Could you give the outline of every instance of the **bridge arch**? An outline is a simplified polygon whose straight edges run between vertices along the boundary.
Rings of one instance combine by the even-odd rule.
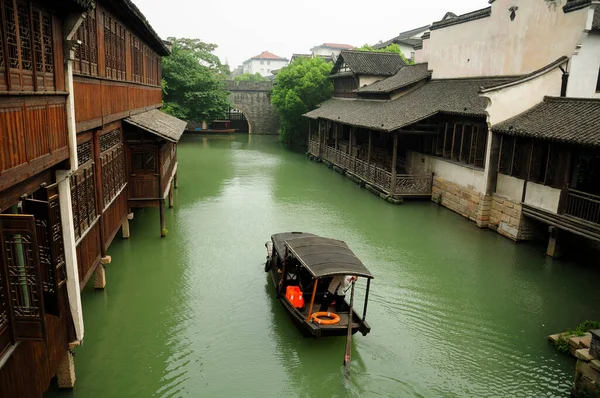
[[[230,93],[229,97],[233,108],[236,108],[244,114],[248,122],[249,134],[279,134],[280,128],[280,121],[277,113],[270,101],[270,93],[274,84],[270,81],[264,82],[241,82],[227,81],[226,88]]]

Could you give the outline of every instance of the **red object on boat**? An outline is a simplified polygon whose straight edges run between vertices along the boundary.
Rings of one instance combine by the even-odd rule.
[[[304,307],[305,304],[303,296],[299,286],[288,286],[286,289],[286,297],[289,302],[296,308],[300,308]]]

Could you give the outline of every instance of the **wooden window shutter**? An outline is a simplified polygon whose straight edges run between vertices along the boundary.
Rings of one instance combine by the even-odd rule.
[[[44,319],[44,311],[40,269],[40,262],[37,243],[35,219],[33,215],[22,215],[0,215],[0,234],[2,254],[2,265],[6,281],[4,281],[9,309],[10,319],[15,340],[43,340],[47,337]]]
[[[24,201],[23,206],[24,212],[34,215],[36,224],[36,230],[41,268],[40,270],[42,287],[43,291],[45,312],[51,315],[60,316],[59,295],[60,288],[66,283],[66,277],[65,258],[60,211],[60,207],[57,187],[53,185],[47,188],[47,201],[33,200],[28,199]]]

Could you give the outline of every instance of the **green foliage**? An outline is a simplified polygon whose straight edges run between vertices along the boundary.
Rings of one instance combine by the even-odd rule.
[[[407,59],[403,53],[402,52],[398,44],[394,43],[393,43],[384,48],[380,49],[375,49],[371,46],[367,44],[366,44],[359,48],[356,48],[356,50],[363,51],[377,52],[394,53],[399,54],[406,64],[412,64],[415,62],[414,61]]]
[[[568,339],[573,336],[577,336],[579,337],[584,336],[588,331],[596,329],[600,329],[600,322],[596,321],[590,321],[588,320],[577,326],[576,330],[568,330],[560,335],[558,339],[554,343],[556,348],[561,352],[566,353],[570,350],[569,343]]]
[[[271,102],[279,113],[281,122],[281,139],[288,146],[306,145],[308,130],[308,120],[301,115],[316,108],[318,104],[330,98],[333,91],[333,85],[327,77],[331,70],[332,64],[325,61],[319,57],[313,58],[299,58],[286,67],[281,69],[277,75],[275,85],[271,97]]]
[[[265,78],[259,73],[252,74],[248,72],[246,72],[241,75],[235,77],[233,81],[242,81],[257,82],[266,81],[269,80]]]
[[[174,38],[168,38],[173,44],[171,56],[162,59],[164,101],[163,106],[164,111],[181,119],[199,121],[210,121],[217,118],[229,109],[228,93],[224,88],[224,79],[230,74],[227,65],[222,65],[219,59],[213,52],[217,46],[213,44],[203,42],[198,39]]]

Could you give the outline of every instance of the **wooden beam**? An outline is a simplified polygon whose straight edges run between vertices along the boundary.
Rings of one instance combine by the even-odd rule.
[[[451,149],[450,158],[453,159],[454,157],[454,148],[455,140],[456,128],[457,124],[455,122],[454,124],[452,138]]]
[[[338,128],[339,126],[337,122],[334,122],[335,140],[335,150],[338,150]]]
[[[503,145],[504,137],[502,134],[500,137],[500,146],[498,158],[499,159],[498,162],[497,171],[499,174],[500,170],[500,167],[502,156]]]
[[[522,198],[521,202],[525,202],[527,187],[528,181],[530,180],[532,161],[534,149],[534,141],[535,140],[531,139],[531,147],[528,161],[527,166],[527,171],[526,176],[523,187]]]
[[[353,135],[353,128],[351,125],[349,128],[349,140],[348,151],[348,155],[352,156]]]
[[[368,148],[367,159],[367,163],[368,167],[370,165],[372,148],[372,132],[370,129],[368,132]]]
[[[447,138],[448,124],[446,121],[444,131],[444,138],[442,152],[442,153],[443,158],[446,154],[446,146]]]
[[[464,138],[465,130],[465,126],[464,124],[462,125],[461,140],[459,152],[459,161],[462,161],[463,150]]]

